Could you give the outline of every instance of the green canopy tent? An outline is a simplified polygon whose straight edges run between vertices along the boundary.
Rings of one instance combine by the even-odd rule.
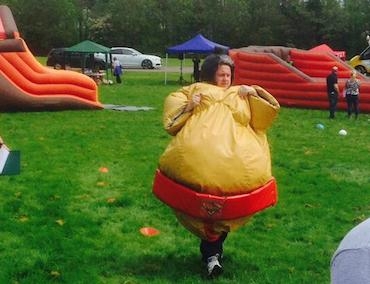
[[[102,45],[89,40],[85,40],[77,44],[65,49],[65,53],[81,53],[82,55],[81,60],[81,64],[82,72],[84,73],[86,66],[86,57],[89,56],[92,58],[91,62],[94,62],[94,53],[101,53],[105,54],[105,69],[107,76],[109,67],[108,64],[111,60],[108,61],[108,57],[111,57],[110,50],[111,49]]]

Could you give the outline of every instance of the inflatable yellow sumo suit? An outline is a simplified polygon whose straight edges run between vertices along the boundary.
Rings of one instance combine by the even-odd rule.
[[[270,151],[266,135],[266,131],[276,117],[280,107],[276,99],[264,89],[258,86],[251,86],[256,90],[257,95],[251,95],[243,100],[238,94],[244,86],[232,86],[226,89],[207,83],[195,83],[170,94],[165,100],[163,121],[166,131],[174,137],[160,158],[158,172],[170,180],[194,193],[204,194],[208,197],[230,198],[250,193],[262,187],[272,180]],[[186,228],[201,238],[209,240],[217,239],[220,234],[224,231],[228,232],[239,227],[247,222],[251,215],[242,216],[232,219],[220,217],[216,219],[199,217],[199,214],[192,214],[195,209],[188,199],[182,199],[182,194],[176,191],[176,186],[161,194],[161,185],[154,184],[154,194],[174,209],[177,218]],[[190,112],[184,112],[186,105],[193,95],[201,93],[201,103]],[[172,201],[176,202],[183,202],[183,210],[171,205]],[[249,204],[242,204],[243,208]]]

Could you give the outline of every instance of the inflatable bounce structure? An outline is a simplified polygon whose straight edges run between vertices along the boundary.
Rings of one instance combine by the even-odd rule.
[[[25,111],[60,110],[83,109],[102,109],[103,107],[98,101],[97,86],[95,82],[88,76],[71,71],[50,69],[40,64],[32,54],[24,41],[20,36],[12,14],[10,10],[7,6],[1,5],[0,8],[0,112]]]
[[[258,85],[264,88],[274,96],[282,106],[304,108],[328,109],[328,104],[326,86],[326,77],[331,71],[333,66],[338,66],[338,81],[341,92],[343,90],[346,80],[350,77],[350,73],[353,69],[345,62],[329,52],[322,52],[310,51],[280,46],[250,46],[242,48],[229,50],[229,53],[235,63],[235,75],[234,84],[239,84]],[[370,80],[358,73],[358,78],[361,84],[360,91],[360,111],[365,113],[370,113]],[[338,109],[346,110],[346,103],[344,98],[340,95]]]

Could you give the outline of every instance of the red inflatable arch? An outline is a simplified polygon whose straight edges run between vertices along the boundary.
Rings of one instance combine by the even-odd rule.
[[[338,80],[340,88],[342,91],[346,80],[350,77],[351,67],[336,56],[330,53],[315,52],[280,46],[251,46],[249,47],[230,50],[229,53],[235,63],[235,84],[259,85],[269,91],[279,102],[282,106],[307,108],[328,109],[328,104],[326,88],[326,76],[330,73],[333,66],[338,66]],[[370,112],[370,80],[358,73],[361,83],[360,112]],[[338,108],[343,110],[347,108],[344,97],[339,99]]]

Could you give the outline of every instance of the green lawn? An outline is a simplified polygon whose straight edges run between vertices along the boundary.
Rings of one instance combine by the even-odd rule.
[[[164,86],[164,74],[160,72],[139,72],[127,70],[124,75],[124,85],[99,86],[101,103],[154,107],[152,111],[126,112],[109,110],[14,113],[0,113],[0,134],[9,146],[21,151],[22,166],[20,176],[0,176],[0,283],[204,283],[203,268],[199,255],[197,239],[178,224],[170,209],[157,200],[151,193],[153,177],[159,157],[171,139],[162,128],[162,103],[168,93],[178,88],[178,73],[168,74],[168,84]],[[328,111],[282,108],[279,117],[269,132],[274,174],[279,184],[279,205],[255,216],[248,225],[230,235],[225,244],[225,273],[214,283],[329,283],[330,259],[339,242],[349,229],[370,216],[369,191],[370,114],[362,114],[358,121],[348,120],[342,111],[334,122],[327,119]],[[152,226],[160,230],[160,235],[146,238],[138,231],[145,226]],[[348,130],[348,136],[337,135],[341,128]],[[325,130],[315,128],[318,123],[324,124]],[[107,174],[100,171],[101,167],[108,168]]]

